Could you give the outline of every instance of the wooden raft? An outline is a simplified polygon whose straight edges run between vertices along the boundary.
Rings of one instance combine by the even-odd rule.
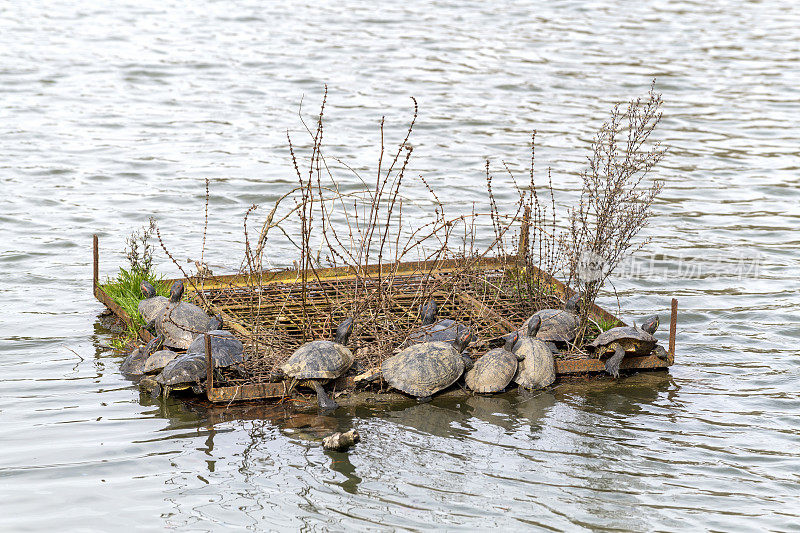
[[[206,389],[208,401],[225,402],[247,400],[257,400],[284,397],[288,387],[288,381],[253,383],[234,386],[215,387],[210,362],[210,339],[206,334],[207,378]],[[521,323],[527,317],[517,316],[508,317],[465,292],[457,293],[459,304],[472,308],[487,320],[484,331],[490,331],[495,335],[507,333],[516,329],[514,321]],[[621,363],[621,370],[647,370],[666,369],[674,363],[677,314],[677,300],[672,298],[669,342],[667,359],[663,360],[653,355],[640,357],[625,357]],[[191,296],[195,285],[204,293],[231,289],[243,291],[252,285],[246,277],[238,275],[211,276],[204,279],[194,278],[186,279],[186,294]],[[556,359],[556,376],[605,373],[604,363],[597,358],[586,358]],[[249,336],[252,328],[240,306],[210,303],[211,311],[222,316],[226,328],[243,336]],[[96,298],[120,319],[128,324],[131,320],[127,313],[102,290],[99,283],[99,261],[98,238],[96,234],[93,238],[93,292]],[[302,275],[301,271],[288,270],[284,271],[265,272],[259,282],[262,289],[296,283]],[[316,269],[314,279],[322,286],[335,286],[337,282],[353,280],[353,273],[345,268]],[[408,262],[390,266],[399,280],[405,276],[412,277],[422,271],[428,271],[435,265],[425,262]],[[507,261],[499,258],[485,258],[477,265],[487,272],[496,271],[507,265]],[[456,261],[440,261],[435,266],[436,275],[444,275],[458,267]],[[591,312],[597,318],[624,323],[613,315],[595,304]],[[352,376],[339,378],[335,383],[336,390],[351,389],[356,385]],[[563,283],[545,273],[539,273],[566,296],[572,293]],[[386,274],[375,267],[367,270],[367,276],[379,277]],[[142,341],[147,342],[153,337],[143,328],[138,331]],[[176,280],[165,280],[170,283]]]

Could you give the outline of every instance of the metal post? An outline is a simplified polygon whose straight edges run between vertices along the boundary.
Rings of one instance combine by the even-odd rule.
[[[676,334],[677,320],[678,300],[675,298],[673,298],[671,304],[670,332],[669,339],[669,352],[674,358],[675,352],[675,340]]]
[[[211,355],[211,339],[210,335],[207,331],[204,335],[205,344],[206,366],[206,372],[207,376],[206,385],[206,394],[208,399],[210,400],[212,395],[213,383],[213,365]]]
[[[93,275],[92,286],[93,294],[96,294],[99,276],[99,253],[98,238],[97,234],[93,234]]]

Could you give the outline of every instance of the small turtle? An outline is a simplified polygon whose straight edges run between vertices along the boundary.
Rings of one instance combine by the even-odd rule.
[[[566,302],[564,309],[543,309],[535,313],[525,322],[520,330],[521,335],[524,336],[530,322],[537,316],[540,320],[540,326],[536,337],[541,340],[547,342],[551,350],[557,353],[558,349],[572,342],[578,333],[580,323],[576,313],[581,294],[577,293]]]
[[[548,386],[555,381],[555,362],[553,353],[546,343],[537,337],[541,322],[541,318],[535,315],[529,322],[525,335],[515,347],[515,354],[521,360],[514,381],[521,387],[527,389],[540,389]]]
[[[138,311],[146,323],[150,323],[157,318],[170,301],[166,297],[157,295],[156,290],[148,281],[144,280],[140,284],[141,292],[145,299],[139,302],[138,307]]]
[[[466,373],[465,380],[467,387],[478,393],[491,393],[503,391],[514,377],[517,371],[519,356],[511,351],[517,342],[519,334],[516,332],[507,339],[504,348],[494,348],[479,358],[475,363],[473,368]]]
[[[459,323],[451,319],[437,319],[438,311],[438,306],[432,298],[425,304],[420,306],[419,314],[422,320],[422,326],[410,334],[408,340],[409,345],[426,342],[448,342],[453,343],[462,331],[469,329],[466,325]],[[473,333],[468,344],[478,339]]]
[[[354,356],[351,350],[345,346],[354,328],[355,320],[351,317],[339,324],[334,341],[324,340],[317,340],[306,343],[299,347],[281,367],[284,374],[292,379],[290,391],[301,381],[308,380],[308,384],[315,389],[320,409],[327,411],[336,409],[339,405],[326,394],[320,381],[325,381],[339,377],[347,371],[353,363]]]
[[[210,317],[198,306],[187,302],[180,302],[184,289],[183,281],[177,280],[171,288],[169,302],[157,317],[155,323],[156,329],[164,334],[164,345],[180,349],[187,349],[197,335],[213,330],[220,329],[222,320],[218,317],[214,318]]]
[[[630,327],[618,327],[610,329],[602,333],[586,346],[594,351],[596,356],[600,358],[609,353],[614,353],[605,363],[606,371],[614,377],[618,377],[621,362],[626,353],[632,355],[649,355],[656,346],[657,340],[653,335],[659,325],[659,319],[657,315],[653,315],[645,318],[641,327],[634,326]]]
[[[168,397],[171,391],[190,388],[197,394],[201,394],[204,390],[200,382],[206,377],[206,359],[204,354],[193,354],[185,353],[167,363],[163,370],[155,379],[159,387],[152,389],[151,394],[157,397],[163,390],[164,398]]]
[[[146,373],[144,369],[147,360],[161,345],[164,339],[163,335],[158,335],[152,339],[143,347],[134,349],[124,361],[121,365],[120,370],[123,374],[134,375],[141,375]]]
[[[151,354],[144,362],[143,369],[143,373],[148,374],[163,370],[167,364],[178,356],[178,353],[167,349],[162,349]]]
[[[244,361],[243,348],[243,343],[230,332],[225,330],[212,330],[207,332],[209,334],[211,343],[211,354],[214,367],[227,367]],[[198,335],[192,342],[186,353],[193,353],[205,355],[205,335]]]
[[[422,401],[428,400],[433,394],[450,386],[462,375],[465,369],[472,366],[472,359],[462,354],[473,335],[469,328],[460,332],[458,338],[451,343],[437,341],[420,343],[406,348],[396,355],[385,360],[382,365],[382,376],[393,388],[417,397]]]

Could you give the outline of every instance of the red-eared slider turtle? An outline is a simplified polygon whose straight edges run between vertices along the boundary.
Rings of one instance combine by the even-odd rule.
[[[602,333],[593,341],[586,346],[595,351],[595,355],[600,358],[610,353],[614,353],[605,363],[606,371],[614,377],[618,377],[620,364],[626,353],[632,355],[647,355],[651,353],[657,344],[657,340],[653,335],[659,325],[659,319],[656,314],[645,319],[641,327],[616,327]]]
[[[577,293],[565,303],[564,309],[543,309],[535,313],[525,322],[520,330],[522,337],[526,334],[529,324],[535,317],[539,317],[540,325],[536,338],[548,343],[551,349],[564,347],[573,341],[577,335],[580,323],[576,311],[581,297],[580,293]]]
[[[148,385],[152,394],[157,397],[163,390],[164,398],[168,397],[171,391],[181,389],[192,388],[195,393],[199,394],[203,392],[201,381],[205,379],[206,375],[206,359],[204,354],[190,354],[186,353],[179,356],[169,362],[162,371],[155,379],[157,386],[153,386],[148,379]]]
[[[345,373],[353,363],[354,356],[351,350],[345,346],[353,330],[355,322],[352,316],[339,324],[334,341],[324,340],[317,340],[306,343],[299,347],[281,367],[284,374],[293,379],[290,390],[300,381],[308,380],[310,386],[316,390],[319,408],[326,411],[335,409],[339,406],[325,392],[320,381],[334,379]]]
[[[425,304],[420,306],[419,314],[422,320],[422,326],[409,335],[408,340],[409,345],[426,342],[447,342],[451,343],[456,340],[460,333],[468,329],[468,326],[457,322],[451,319],[437,319],[438,311],[438,304],[432,299]],[[474,334],[470,338],[468,344],[478,339]]]
[[[518,363],[518,356],[511,351],[518,340],[519,333],[515,333],[506,340],[505,347],[492,349],[477,360],[473,368],[466,373],[465,382],[468,388],[478,393],[490,393],[499,392],[505,389],[514,377],[517,371]]]
[[[141,375],[146,373],[145,368],[145,364],[148,358],[160,347],[163,342],[163,335],[158,335],[149,341],[145,346],[134,349],[122,363],[120,369],[123,374],[134,375]]]
[[[147,374],[162,371],[169,362],[176,358],[179,354],[171,350],[163,349],[151,354],[145,361],[143,367],[143,373]]]
[[[156,329],[164,334],[164,345],[180,349],[187,349],[197,335],[213,330],[220,329],[222,319],[209,317],[201,308],[193,304],[180,301],[184,290],[183,282],[179,280],[174,283],[171,289],[169,303],[159,315],[156,320]]]
[[[465,369],[472,366],[471,358],[461,355],[473,335],[470,329],[460,332],[458,339],[451,343],[443,342],[427,342],[413,345],[404,349],[396,355],[385,360],[382,365],[382,375],[391,387],[416,397],[423,401],[429,399],[433,394],[450,386],[462,375]]]
[[[138,305],[138,311],[146,323],[150,323],[156,319],[158,315],[162,312],[169,302],[166,297],[157,295],[156,290],[148,281],[144,280],[140,284],[140,288],[144,299]]]
[[[244,361],[242,342],[234,336],[231,332],[224,330],[212,330],[207,332],[209,334],[211,343],[211,355],[215,367],[227,367]],[[192,342],[186,353],[205,355],[205,335],[198,335]]]
[[[541,322],[538,316],[534,315],[528,323],[528,328],[525,335],[515,347],[515,354],[521,360],[514,381],[521,387],[527,389],[540,389],[548,386],[555,381],[555,362],[553,353],[546,343],[537,337]]]

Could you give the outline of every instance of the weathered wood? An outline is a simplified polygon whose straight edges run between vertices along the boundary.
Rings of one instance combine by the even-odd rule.
[[[678,300],[675,298],[673,298],[671,304],[670,332],[669,337],[669,352],[674,359],[675,351],[675,344],[676,334],[677,320]]]
[[[97,234],[93,234],[93,275],[92,279],[93,293],[97,291],[99,281],[99,247],[98,238]]]
[[[206,394],[208,399],[211,400],[212,391],[214,390],[213,373],[212,348],[211,347],[211,337],[207,331],[204,335],[205,354],[206,366]]]
[[[606,373],[605,365],[602,360],[594,358],[580,359],[556,359],[556,375],[562,375],[592,373]],[[621,361],[620,370],[626,370],[665,369],[673,364],[675,355],[669,354],[666,361],[654,355],[626,357]]]

